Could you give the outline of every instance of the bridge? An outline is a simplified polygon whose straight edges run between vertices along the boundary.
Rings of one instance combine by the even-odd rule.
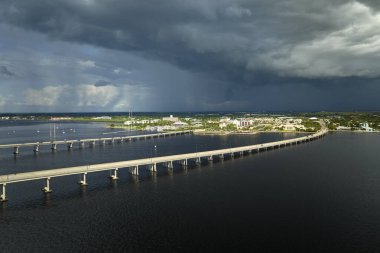
[[[273,149],[295,145],[316,140],[323,137],[328,132],[324,127],[322,130],[314,134],[292,139],[285,140],[239,147],[206,151],[183,154],[165,156],[148,158],[125,161],[98,164],[54,169],[4,175],[0,175],[0,183],[2,186],[2,191],[0,197],[0,202],[7,201],[6,192],[6,188],[7,184],[29,181],[36,180],[44,180],[45,183],[42,189],[43,192],[48,193],[52,192],[50,185],[50,180],[54,178],[72,175],[80,175],[81,179],[78,183],[83,186],[87,185],[86,177],[88,173],[94,173],[102,171],[110,171],[110,180],[118,180],[118,169],[128,169],[132,175],[138,176],[140,168],[144,167],[152,172],[157,172],[157,164],[163,164],[169,169],[173,169],[173,162],[178,162],[184,167],[189,165],[189,162],[195,162],[195,164],[201,164],[202,158],[212,162],[217,157],[222,160],[227,156],[234,157],[236,154],[242,156],[251,153],[256,153]]]
[[[40,142],[23,143],[13,144],[0,144],[0,149],[9,149],[9,148],[13,149],[13,154],[18,155],[20,152],[20,148],[25,147],[33,147],[33,151],[38,154],[40,146],[51,146],[51,150],[53,151],[57,150],[57,145],[65,145],[69,151],[72,149],[74,144],[77,143],[79,144],[79,147],[84,148],[87,142],[92,148],[96,143],[104,145],[108,142],[110,144],[117,142],[129,141],[133,141],[141,139],[147,139],[163,137],[177,135],[189,134],[193,131],[176,131],[174,132],[170,132],[151,134],[131,136],[110,137],[104,138],[97,138],[74,140],[48,141]]]

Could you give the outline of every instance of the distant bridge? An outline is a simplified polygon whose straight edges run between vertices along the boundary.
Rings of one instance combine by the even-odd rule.
[[[73,175],[81,175],[80,185],[87,185],[86,177],[88,173],[93,173],[101,171],[110,171],[110,179],[115,180],[119,179],[117,173],[119,169],[128,169],[132,175],[138,176],[140,167],[144,166],[144,167],[153,172],[157,172],[157,164],[164,164],[167,168],[172,169],[173,167],[173,162],[177,162],[186,167],[190,161],[200,164],[202,159],[206,159],[211,162],[216,156],[223,160],[225,156],[234,157],[236,154],[242,156],[249,153],[258,152],[299,144],[316,140],[324,136],[328,132],[324,127],[322,130],[314,134],[302,137],[292,139],[260,144],[223,149],[174,155],[148,158],[125,161],[97,164],[85,166],[80,166],[29,172],[4,175],[0,175],[0,183],[2,186],[2,193],[0,196],[0,201],[6,201],[6,184],[36,180],[44,180],[45,184],[41,191],[47,193],[51,192],[50,182],[51,178]]]
[[[38,142],[22,143],[14,144],[0,144],[0,149],[13,149],[13,153],[17,156],[20,152],[20,148],[25,147],[32,147],[34,152],[37,153],[39,152],[39,146],[51,146],[51,150],[56,151],[58,145],[66,145],[67,149],[70,150],[72,149],[74,144],[78,143],[81,148],[85,147],[86,142],[91,146],[95,146],[97,143],[102,145],[106,145],[107,141],[110,145],[115,142],[132,141],[142,139],[146,139],[163,137],[176,135],[180,135],[192,133],[192,131],[177,131],[175,132],[171,132],[152,134],[129,136],[98,138],[85,139],[73,140],[50,141]]]

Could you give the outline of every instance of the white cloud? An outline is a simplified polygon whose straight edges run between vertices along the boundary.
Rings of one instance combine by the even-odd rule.
[[[235,5],[234,5],[227,7],[225,10],[225,15],[228,17],[233,17],[240,18],[246,16],[251,16],[252,14],[252,12],[248,9]]]
[[[90,60],[79,60],[78,62],[81,67],[86,68],[94,68],[96,67],[96,63],[94,61]]]
[[[115,111],[119,111],[128,110],[132,108],[144,108],[145,105],[152,103],[152,98],[151,89],[147,87],[143,86],[129,85],[125,85],[121,87],[120,88],[120,94],[121,94],[118,101],[114,105],[112,109]]]
[[[32,89],[30,88],[25,91],[24,92],[25,99],[23,102],[24,104],[34,106],[55,106],[62,93],[67,87],[68,86],[47,86],[41,89]]]
[[[113,104],[120,93],[119,87],[114,86],[110,85],[104,86],[97,86],[88,84],[86,85],[81,85],[76,89],[76,93],[78,97],[78,106],[89,106],[104,107],[110,104]]]
[[[279,49],[256,57],[248,63],[248,69],[254,69],[267,68],[276,70],[280,74],[284,75],[304,77],[346,77],[351,76],[374,77],[380,76],[380,69],[377,64],[380,60],[380,15],[374,12],[366,6],[357,2],[354,2],[343,5],[334,11],[337,20],[345,21],[346,25],[339,30],[328,33],[311,41],[302,42],[293,46],[286,45]]]
[[[8,100],[6,97],[0,96],[0,107],[2,107],[7,104]]]
[[[119,68],[115,68],[112,72],[117,75],[128,75],[132,73],[133,72],[122,68],[117,67]]]

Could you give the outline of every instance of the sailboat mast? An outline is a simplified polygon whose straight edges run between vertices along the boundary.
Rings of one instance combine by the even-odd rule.
[[[56,131],[55,122],[54,124],[54,129],[53,134],[54,132],[54,138],[53,138],[55,142],[56,135]]]

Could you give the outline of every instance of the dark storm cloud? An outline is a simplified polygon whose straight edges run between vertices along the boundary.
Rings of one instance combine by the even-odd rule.
[[[379,11],[380,9],[380,2],[376,0],[360,0],[361,3],[366,4],[366,5],[371,7],[371,9],[372,7],[374,11]]]
[[[0,66],[0,76],[7,77],[15,77],[18,75],[12,72],[5,66]]]
[[[244,81],[245,76],[268,69],[287,75],[310,76],[318,75],[339,76],[363,75],[363,66],[349,67],[329,73],[327,64],[321,62],[320,71],[300,70],[298,65],[293,69],[286,65],[295,61],[295,65],[305,64],[296,57],[306,53],[308,58],[313,58],[313,47],[304,52],[302,46],[317,42],[327,34],[344,29],[348,22],[353,22],[351,14],[363,15],[356,12],[354,2],[342,0],[322,0],[313,2],[301,0],[275,1],[233,1],[227,0],[217,1],[205,0],[185,1],[164,0],[156,1],[96,1],[92,0],[80,1],[20,1],[6,1],[1,4],[1,21],[48,34],[51,39],[74,41],[108,48],[141,52],[147,57],[157,57],[191,70],[204,71],[224,79]],[[328,62],[341,56],[335,51],[332,59],[327,59]],[[374,1],[365,1],[366,4],[376,5]],[[364,37],[370,36],[364,33]]]
[[[89,1],[5,1],[1,6],[1,18],[3,22],[7,22],[21,27],[46,33],[53,39],[76,41],[114,49],[143,51],[148,57],[159,57],[169,61],[192,69],[222,73],[229,72],[226,76],[239,72],[244,71],[250,59],[277,46],[307,40],[319,33],[325,32],[340,26],[330,19],[328,9],[340,4],[345,1],[319,1],[310,5],[310,1],[210,1],[176,1],[172,0],[150,1]],[[311,18],[307,13],[312,13]]]
[[[0,1],[0,22],[45,34],[52,41],[64,41],[81,45],[88,45],[131,53],[152,62],[151,69],[156,69],[162,60],[193,74],[185,74],[173,69],[173,84],[168,84],[171,78],[156,72],[150,79],[137,72],[130,75],[131,71],[116,66],[125,64],[122,54],[116,59],[114,69],[102,62],[109,62],[109,56],[102,55],[103,59],[78,61],[86,78],[81,72],[76,76],[68,75],[74,80],[93,84],[99,90],[103,87],[113,92],[114,87],[122,87],[126,81],[135,86],[134,77],[149,83],[152,89],[154,83],[162,88],[153,91],[161,96],[160,90],[165,94],[176,95],[178,83],[186,84],[186,101],[197,99],[199,109],[251,108],[266,104],[272,93],[276,96],[276,106],[286,108],[293,93],[303,97],[315,92],[309,101],[313,101],[316,108],[321,104],[333,104],[319,97],[328,97],[333,100],[329,93],[339,94],[338,90],[342,90],[342,95],[336,97],[346,103],[345,97],[344,87],[357,87],[364,90],[360,99],[370,98],[368,83],[376,85],[380,76],[380,70],[377,66],[380,59],[380,40],[377,34],[380,28],[379,1],[323,0],[316,1],[300,0],[277,1],[273,0],[197,0],[189,1],[167,0],[149,0],[145,1],[117,0],[106,1],[84,0],[29,1],[17,0]],[[301,107],[309,102],[299,98],[300,104],[294,103],[287,108]],[[371,100],[370,107],[380,106],[378,101]],[[183,108],[190,108],[194,104],[188,102]],[[75,68],[75,64],[64,68]],[[275,109],[268,103],[267,108]],[[361,104],[361,100],[351,103]],[[161,108],[170,107],[169,103]],[[144,61],[144,68],[149,65]]]
[[[112,85],[112,83],[108,81],[102,80],[100,80],[94,83],[96,84],[93,84],[97,87],[105,86]]]

